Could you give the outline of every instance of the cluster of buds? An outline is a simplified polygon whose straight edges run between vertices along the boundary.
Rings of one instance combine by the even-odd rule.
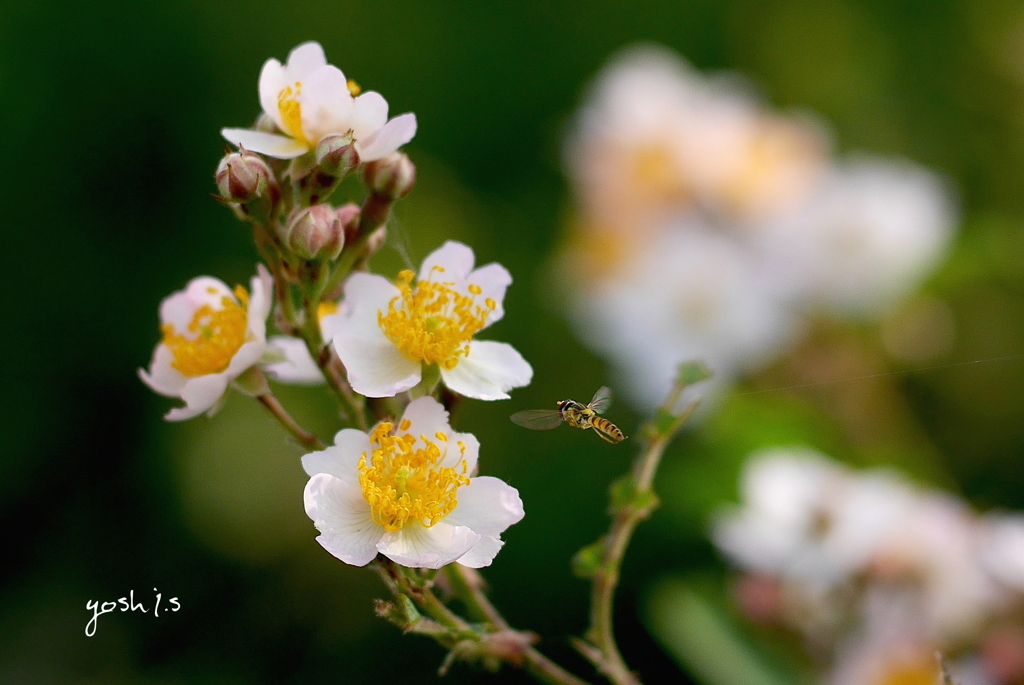
[[[365,205],[372,207],[370,213],[350,202],[336,209],[326,202],[344,179],[361,166],[359,153],[350,136],[337,134],[326,137],[318,145],[300,178],[294,164],[284,173],[292,179],[291,193],[283,193],[272,163],[260,155],[243,149],[237,152],[230,152],[221,160],[215,175],[220,201],[233,209],[241,220],[262,224],[273,231],[283,256],[294,255],[306,260],[336,260],[346,242],[366,237],[384,225],[390,213],[391,204],[411,192],[416,178],[415,166],[404,152],[394,152],[381,159],[363,165],[362,178],[367,190]]]

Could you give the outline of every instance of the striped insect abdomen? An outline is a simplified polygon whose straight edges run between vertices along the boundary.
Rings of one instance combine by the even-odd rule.
[[[627,438],[618,427],[606,419],[595,415],[591,420],[591,424],[601,438],[611,443],[619,443]]]

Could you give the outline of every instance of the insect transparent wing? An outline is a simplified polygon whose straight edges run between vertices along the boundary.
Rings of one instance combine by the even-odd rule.
[[[603,413],[610,407],[612,399],[612,394],[610,389],[606,386],[601,386],[596,392],[589,405],[589,407],[599,414]]]
[[[510,420],[520,426],[533,430],[547,430],[556,428],[562,421],[562,417],[560,412],[556,410],[526,410],[515,413],[510,416]]]

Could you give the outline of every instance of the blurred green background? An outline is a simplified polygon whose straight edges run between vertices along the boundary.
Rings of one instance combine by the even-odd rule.
[[[160,418],[169,405],[135,378],[158,338],[156,309],[161,299],[199,273],[245,284],[257,259],[246,230],[210,198],[213,171],[225,147],[219,128],[248,125],[258,113],[256,86],[260,65],[308,39],[320,40],[333,64],[389,100],[393,113],[416,111],[420,132],[407,150],[420,169],[418,189],[397,208],[395,239],[376,264],[389,273],[403,263],[394,245],[406,245],[414,263],[449,237],[471,243],[480,262],[501,261],[517,279],[506,300],[507,316],[488,337],[513,343],[535,367],[535,382],[505,403],[464,402],[456,426],[481,438],[483,470],[519,488],[528,512],[486,576],[512,624],[544,635],[543,650],[584,675],[594,676],[566,642],[585,628],[587,585],[571,576],[568,558],[605,528],[606,485],[629,465],[633,445],[613,447],[573,430],[527,433],[508,422],[509,413],[571,397],[584,400],[606,379],[603,363],[573,341],[545,271],[570,209],[560,165],[561,137],[588,81],[616,48],[647,39],[672,47],[703,69],[736,69],[755,83],[774,106],[813,109],[833,125],[838,148],[903,155],[944,173],[960,191],[964,220],[952,258],[926,287],[954,310],[957,340],[945,363],[1019,354],[1024,345],[1024,8],[1008,0],[840,0],[415,2],[95,2],[4,0],[0,8],[0,146],[4,215],[0,499],[6,562],[0,568],[0,683],[151,683],[434,682],[443,654],[431,641],[405,636],[372,615],[372,599],[382,592],[373,574],[343,565],[320,549],[302,508],[300,452],[254,402],[235,394],[216,420],[165,425]],[[734,495],[739,464],[754,446],[804,441],[857,464],[894,460],[918,477],[962,493],[979,507],[1024,508],[1024,364],[1013,360],[903,374],[869,382],[730,397],[717,415],[672,447],[657,486],[666,505],[640,531],[627,559],[618,609],[619,631],[626,659],[652,682],[688,682],[642,627],[645,593],[667,574],[720,573],[723,566],[703,536],[708,511]],[[100,618],[96,637],[84,637],[88,600],[112,601],[130,592],[151,602],[154,588],[183,607],[175,614],[112,613]],[[899,406],[885,416],[896,426],[859,441],[829,406],[855,392],[854,409]],[[326,435],[336,427],[327,391],[282,389],[281,398]],[[631,434],[640,420],[620,403],[608,415]],[[456,665],[446,682],[480,682],[489,676]],[[842,334],[876,347],[877,331],[868,325]],[[525,682],[526,676],[506,669],[493,682]]]

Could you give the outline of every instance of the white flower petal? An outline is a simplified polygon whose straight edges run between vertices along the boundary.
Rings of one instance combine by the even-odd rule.
[[[279,382],[287,384],[304,385],[317,385],[325,383],[325,379],[320,369],[310,355],[305,342],[298,338],[287,336],[272,336],[268,342],[269,347],[283,355],[285,360],[263,365],[263,369],[273,378]]]
[[[396,346],[382,335],[373,340],[353,335],[335,335],[332,343],[336,352],[346,368],[349,381],[355,391],[368,397],[390,397],[414,387],[421,380],[421,364],[404,357]]]
[[[261,262],[257,267],[257,275],[251,278],[249,303],[247,311],[247,327],[255,338],[262,341],[266,339],[266,321],[272,306],[272,290],[273,282],[272,277],[266,267]]]
[[[174,358],[172,350],[164,344],[160,343],[156,348],[148,371],[140,368],[138,372],[140,379],[153,390],[159,394],[170,397],[177,397],[189,379],[183,375],[171,365]]]
[[[457,526],[465,526],[482,535],[497,536],[510,526],[520,521],[524,515],[523,504],[517,490],[497,478],[486,476],[471,479],[470,485],[460,487],[457,492],[457,508],[445,518],[444,522]]]
[[[231,359],[227,368],[223,373],[229,381],[234,379],[253,366],[257,365],[266,348],[266,342],[257,340],[244,343],[235,353]]]
[[[362,140],[358,140],[358,146],[360,153],[360,159],[364,162],[375,161],[397,150],[403,145],[412,140],[417,130],[417,121],[414,113],[406,113],[392,119],[385,124],[381,129]]]
[[[172,409],[163,417],[169,421],[181,421],[189,419],[209,410],[214,407],[226,391],[230,380],[226,372],[216,374],[210,374],[189,379],[181,391],[181,397],[186,403],[185,407]]]
[[[353,111],[350,125],[356,140],[367,138],[382,129],[387,121],[388,106],[386,101],[378,92],[370,91],[362,94],[355,98]]]
[[[313,72],[303,84],[301,98],[301,123],[304,134],[309,141],[316,143],[325,136],[331,134],[346,134],[353,126],[353,100],[347,88],[347,83],[342,72],[334,66],[328,65]]]
[[[467,397],[484,400],[509,399],[507,391],[513,388],[526,386],[530,383],[533,373],[532,368],[511,345],[490,341],[472,341],[469,345],[469,354],[452,370],[441,369],[442,380],[448,388]]]
[[[345,296],[341,322],[333,325],[335,335],[347,334],[372,339],[386,339],[378,323],[378,312],[387,311],[390,301],[402,294],[390,281],[379,275],[360,273],[355,273],[347,280],[344,288]]]
[[[338,311],[332,314],[328,314],[321,317],[320,323],[322,338],[325,344],[329,344],[333,339],[335,335],[343,331],[348,314],[346,305],[341,304]]]
[[[408,420],[409,424],[408,430],[401,430],[397,433],[408,433],[415,436],[424,435],[432,438],[436,432],[442,432],[446,434],[450,432],[449,415],[441,403],[429,395],[414,400],[408,404],[403,415],[401,424]]]
[[[462,433],[451,431],[449,438],[449,448],[444,460],[444,466],[458,468],[463,459],[467,464],[466,473],[471,476],[476,472],[479,453],[479,442],[475,436],[469,433]]]
[[[280,159],[290,159],[300,156],[310,150],[307,146],[292,138],[281,135],[247,129],[235,128],[225,128],[221,130],[222,136],[233,144],[250,151],[268,155]]]
[[[288,78],[297,81],[303,81],[313,72],[327,64],[326,56],[321,45],[315,41],[309,41],[299,45],[290,52],[287,60],[286,69]]]
[[[223,309],[223,300],[237,301],[231,290],[219,279],[206,276],[191,279],[185,289],[174,293],[163,300],[160,306],[160,320],[163,325],[169,324],[174,327],[175,333],[194,339],[197,333],[187,331],[197,311],[205,305],[216,311]]]
[[[503,302],[507,288],[512,282],[512,277],[506,268],[496,263],[491,263],[472,271],[466,278],[466,283],[470,285],[477,285],[483,291],[475,297],[476,302],[484,305],[488,298],[495,304],[495,308],[488,314],[484,328],[500,320],[504,315]]]
[[[358,487],[358,463],[362,454],[368,454],[371,448],[367,433],[354,429],[343,429],[337,433],[334,439],[334,445],[328,447],[324,450],[307,454],[302,457],[302,465],[307,474],[311,476],[321,473],[327,473]]]
[[[264,112],[274,120],[279,129],[284,130],[283,122],[280,111],[278,100],[279,93],[288,85],[288,77],[285,69],[277,59],[269,59],[264,64],[259,79],[259,99]]]
[[[482,535],[480,540],[465,554],[457,560],[457,563],[470,568],[482,568],[490,565],[498,552],[505,543],[498,536]]]
[[[444,280],[463,280],[469,275],[473,268],[475,258],[472,249],[463,243],[455,241],[447,241],[444,245],[428,255],[424,260],[419,273],[418,280],[430,280],[435,266],[443,269]]]
[[[309,480],[304,491],[304,504],[307,515],[313,520],[315,526],[321,533],[317,540],[329,553],[347,563],[358,566],[364,566],[374,559],[377,553],[377,545],[383,533],[383,528],[372,521],[371,511],[358,486],[354,486],[327,473],[319,473]]]
[[[385,533],[377,544],[377,550],[395,562],[408,567],[438,569],[464,555],[480,540],[480,536],[466,527],[450,525],[442,521],[429,528],[416,524],[407,525],[395,533]]]

